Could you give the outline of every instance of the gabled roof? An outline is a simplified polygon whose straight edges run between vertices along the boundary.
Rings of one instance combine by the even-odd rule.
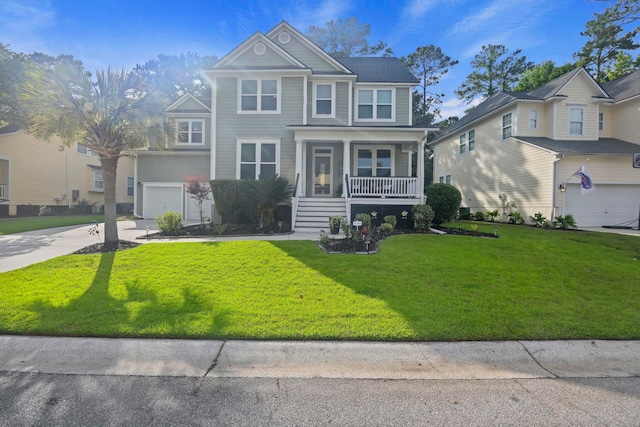
[[[335,59],[357,75],[357,82],[396,83],[400,83],[417,84],[419,81],[398,58],[388,57],[346,57]]]
[[[258,31],[214,64],[210,70],[234,68],[231,64],[233,61],[257,43],[262,42],[269,48],[276,52],[285,62],[289,64],[289,67],[303,69],[307,68],[305,65],[275,43],[265,35]]]
[[[540,87],[530,92],[512,92],[502,91],[495,94],[484,101],[455,123],[448,127],[432,144],[436,143],[454,131],[499,109],[512,102],[519,101],[545,101],[558,96],[563,96],[559,93],[572,79],[581,74],[587,78],[596,90],[603,95],[598,98],[609,99],[610,97],[606,90],[595,81],[585,68],[581,67],[562,75]]]
[[[640,95],[640,69],[627,75],[606,83],[602,84],[603,89],[617,102],[623,101]]]
[[[272,38],[283,31],[287,31],[295,37],[302,43],[328,63],[335,67],[337,71],[347,73],[351,72],[346,67],[310,40],[287,22],[283,20],[273,28],[266,33],[266,37]]]
[[[199,109],[179,110],[181,112],[210,112],[210,99],[208,104],[209,105],[205,104],[206,100],[201,100],[196,97],[190,93],[186,93],[165,109],[165,112],[169,112],[177,110],[182,105],[186,102],[190,101],[196,105]]]

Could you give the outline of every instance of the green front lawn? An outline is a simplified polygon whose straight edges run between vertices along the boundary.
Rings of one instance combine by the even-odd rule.
[[[461,236],[405,235],[392,237],[382,243],[379,255],[326,255],[309,241],[197,243],[147,244],[131,250],[101,255],[69,255],[13,272],[0,274],[0,333],[107,336],[272,339],[413,340],[614,339],[640,339],[640,238],[604,233],[568,232],[501,225],[499,240]]]
[[[104,222],[104,215],[67,215],[63,216],[49,216],[22,218],[13,218],[0,220],[0,235],[7,234],[21,233],[23,232],[58,227],[76,225],[89,224],[95,221],[100,222]]]

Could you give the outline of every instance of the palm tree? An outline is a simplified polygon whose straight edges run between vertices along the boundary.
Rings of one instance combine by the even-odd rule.
[[[274,221],[274,213],[278,204],[289,201],[293,190],[287,179],[276,175],[269,178],[261,178],[258,180],[246,180],[242,182],[240,192],[256,207],[258,214],[258,221],[261,228],[270,226]]]
[[[131,150],[145,146],[151,142],[163,140],[169,129],[165,122],[163,113],[164,99],[146,88],[142,80],[133,73],[108,69],[96,71],[95,81],[78,63],[61,62],[48,69],[40,68],[30,72],[23,98],[29,110],[29,124],[26,131],[47,141],[56,134],[66,145],[80,141],[99,156],[103,173],[105,218],[104,245],[107,250],[116,249],[119,242],[116,220],[116,171],[119,158]]]

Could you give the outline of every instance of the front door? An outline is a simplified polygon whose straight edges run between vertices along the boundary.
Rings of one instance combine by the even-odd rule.
[[[313,195],[323,197],[332,197],[332,174],[333,152],[332,148],[328,147],[315,147],[313,150]]]

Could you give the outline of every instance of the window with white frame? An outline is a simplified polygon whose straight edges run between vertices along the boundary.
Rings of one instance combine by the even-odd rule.
[[[99,155],[90,149],[84,144],[80,143],[76,143],[76,152],[78,153],[87,155],[95,157],[99,157]]]
[[[390,147],[376,148],[363,147],[356,150],[356,164],[357,176],[362,177],[370,177],[374,176],[381,177],[389,177],[393,176],[393,151]]]
[[[239,81],[239,92],[238,111],[244,113],[278,113],[280,110],[279,83],[279,79],[244,79]]]
[[[177,122],[177,130],[176,145],[183,145],[192,144],[195,145],[204,145],[204,122],[201,120],[182,120]]]
[[[134,195],[134,177],[130,176],[129,175],[126,179],[126,183],[127,185],[126,189],[127,193],[127,197],[133,197]]]
[[[598,115],[598,129],[599,131],[603,131],[604,129],[604,113],[600,112]]]
[[[576,136],[583,136],[584,120],[584,107],[578,106],[570,106],[568,114],[569,118],[569,135]]]
[[[459,153],[464,154],[475,150],[476,145],[475,140],[475,128],[465,133],[461,134],[459,137]]]
[[[238,146],[238,154],[239,162],[237,172],[237,179],[250,179],[269,178],[279,174],[279,156],[278,151],[279,142],[275,140],[263,141],[239,141]]]
[[[448,184],[450,185],[451,183],[451,174],[447,174],[445,175],[441,175],[439,178],[439,183]]]
[[[512,136],[512,113],[509,113],[502,116],[502,139],[506,139]]]
[[[96,170],[93,171],[92,190],[95,191],[104,191],[104,187],[103,176],[102,171]]]
[[[394,89],[359,89],[357,92],[357,120],[369,120],[390,121],[394,120]]]
[[[459,153],[461,154],[465,154],[467,151],[467,142],[466,137],[467,137],[466,133],[459,135]]]
[[[324,117],[331,118],[335,117],[335,84],[329,83],[315,83],[313,95],[314,97],[312,115],[314,117]]]
[[[528,119],[529,126],[529,130],[534,130],[538,129],[538,110],[536,109],[529,109],[528,115],[529,115]]]

